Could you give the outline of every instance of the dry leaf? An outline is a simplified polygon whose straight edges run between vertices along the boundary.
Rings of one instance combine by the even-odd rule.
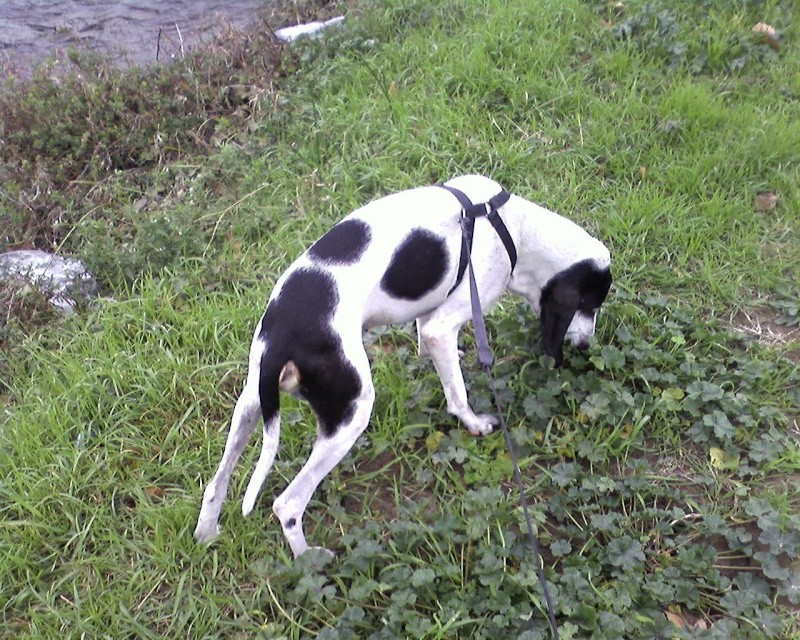
[[[756,210],[760,212],[767,212],[775,209],[780,198],[780,197],[776,192],[770,191],[761,191],[756,194],[755,205]]]
[[[740,458],[739,453],[729,454],[717,447],[711,447],[709,450],[709,457],[711,466],[716,469],[723,470],[735,470],[739,467]]]
[[[759,22],[752,28],[752,32],[759,37],[761,41],[769,46],[776,51],[780,49],[780,33],[773,27],[767,23]]]
[[[434,453],[438,448],[440,442],[444,435],[444,433],[440,431],[432,431],[426,439],[426,448],[429,453]]]
[[[766,23],[760,22],[755,25],[752,29],[753,33],[761,35],[766,35],[772,37],[776,37],[777,33],[776,29],[770,25]]]
[[[160,500],[164,498],[165,492],[162,488],[154,486],[145,488],[144,493],[150,498],[156,500]]]
[[[666,618],[674,625],[679,628],[682,628],[686,626],[686,622],[680,614],[674,613],[670,611],[666,611],[665,614]]]
[[[677,628],[696,629],[707,630],[708,626],[707,622],[702,618],[694,620],[690,617],[685,617],[678,613],[669,610],[664,612],[665,617]]]

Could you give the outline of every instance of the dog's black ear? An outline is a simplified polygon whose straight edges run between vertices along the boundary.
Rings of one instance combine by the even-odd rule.
[[[577,284],[573,279],[565,277],[565,274],[561,274],[551,280],[542,291],[541,302],[541,328],[543,348],[545,354],[554,358],[557,366],[561,365],[563,358],[563,342],[568,328],[580,303],[580,294]]]

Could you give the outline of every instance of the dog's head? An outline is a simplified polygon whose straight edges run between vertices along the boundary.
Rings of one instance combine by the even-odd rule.
[[[612,279],[610,269],[607,265],[603,266],[593,259],[585,259],[554,275],[542,289],[540,303],[541,328],[544,353],[555,359],[557,365],[561,364],[563,357],[562,347],[565,340],[578,349],[588,348],[588,340],[594,333],[597,314],[609,291]]]

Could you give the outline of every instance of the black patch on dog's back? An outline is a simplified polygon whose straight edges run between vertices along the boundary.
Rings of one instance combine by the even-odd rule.
[[[355,368],[344,356],[340,337],[331,329],[330,322],[339,300],[335,279],[325,269],[301,268],[289,275],[276,298],[269,303],[260,327],[260,335],[267,344],[265,355],[272,369],[279,371],[287,361],[292,360],[300,372],[299,395],[309,402],[317,415],[321,432],[326,437],[333,436],[339,425],[351,418],[354,410],[353,402],[361,390],[361,382]]]
[[[351,264],[359,260],[369,244],[371,237],[370,227],[363,221],[356,219],[348,219],[337,224],[316,241],[310,248],[308,252],[313,259],[338,264]]]
[[[444,239],[423,228],[416,228],[407,236],[394,252],[390,263],[381,281],[381,288],[389,295],[395,298],[410,300],[418,300],[441,283],[448,266],[448,258]]]

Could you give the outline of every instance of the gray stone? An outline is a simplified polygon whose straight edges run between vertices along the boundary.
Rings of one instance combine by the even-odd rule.
[[[79,260],[55,255],[39,250],[17,250],[0,254],[0,281],[11,279],[23,279],[47,296],[51,304],[65,312],[73,311],[77,302],[87,302],[97,296],[98,288],[94,278]]]

